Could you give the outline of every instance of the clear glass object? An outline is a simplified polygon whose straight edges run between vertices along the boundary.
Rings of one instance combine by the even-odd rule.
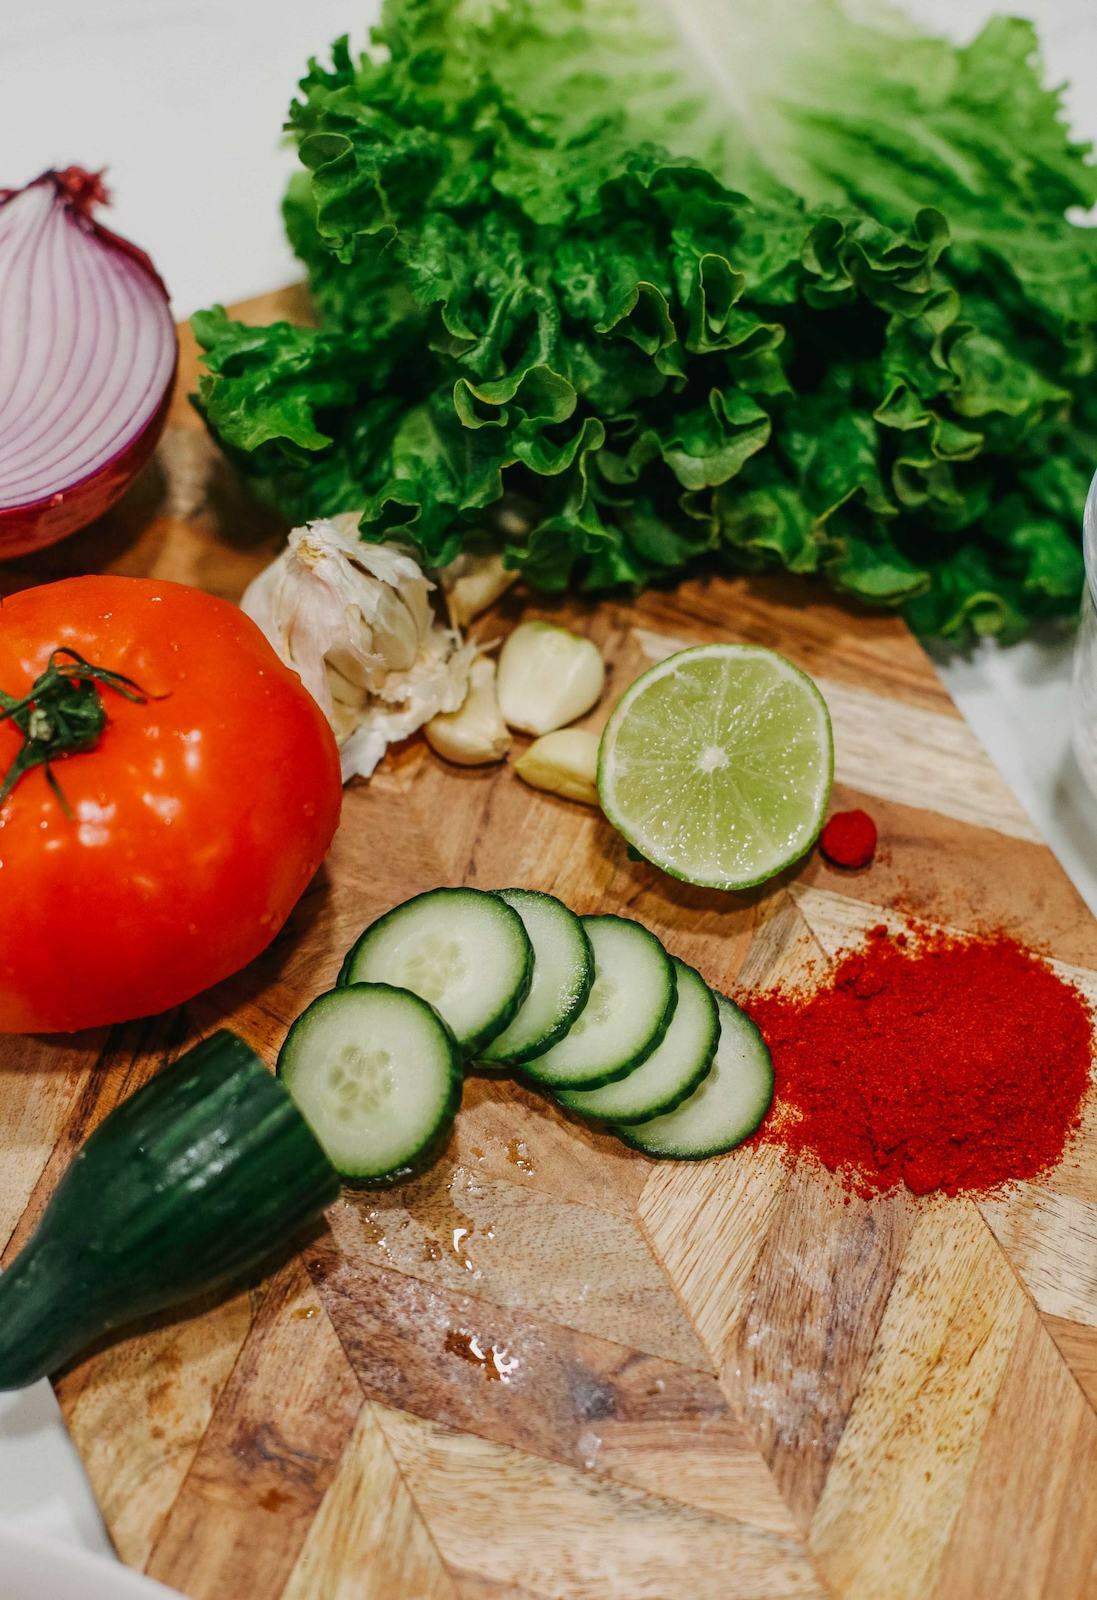
[[[1085,511],[1083,536],[1086,579],[1079,632],[1075,648],[1073,687],[1073,729],[1074,745],[1078,760],[1091,790],[1097,796],[1097,476],[1095,476],[1089,494]]]

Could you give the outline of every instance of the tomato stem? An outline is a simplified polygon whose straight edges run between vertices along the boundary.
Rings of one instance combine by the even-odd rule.
[[[145,704],[150,698],[132,678],[91,663],[68,647],[52,651],[47,667],[23,697],[17,699],[0,690],[0,723],[11,720],[23,735],[24,743],[0,785],[1,806],[28,771],[43,765],[46,778],[67,818],[73,820],[73,813],[51,767],[53,761],[96,747],[108,719],[100,694],[100,684],[134,703]]]

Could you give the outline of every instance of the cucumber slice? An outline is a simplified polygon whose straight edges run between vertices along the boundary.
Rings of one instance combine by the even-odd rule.
[[[509,1025],[527,996],[533,972],[533,950],[519,914],[498,896],[470,888],[442,888],[415,896],[381,917],[364,931],[345,959],[337,983],[385,983],[409,990],[432,1004],[452,1030],[465,1056],[473,1055]]]
[[[533,977],[527,997],[511,1024],[481,1052],[481,1059],[492,1063],[518,1064],[549,1049],[572,1025],[586,1003],[594,980],[594,959],[590,941],[580,919],[556,898],[544,893],[521,889],[497,890],[498,895],[520,915],[534,950]]]
[[[408,991],[383,984],[350,984],[317,997],[292,1026],[278,1057],[277,1073],[333,1165],[344,1178],[364,1182],[391,1181],[403,1176],[425,1157],[454,1121],[463,1083],[460,1052],[450,1031],[429,1003]]]
[[[658,938],[634,921],[611,915],[581,918],[593,949],[596,976],[586,1004],[567,1034],[544,1053],[524,1062],[524,1072],[538,1084],[552,1088],[593,1088],[623,1078],[654,1052],[669,1026],[677,998],[675,971]]]
[[[774,1075],[769,1051],[756,1025],[741,1009],[721,994],[716,996],[720,1019],[720,1037],[711,1071],[697,1090],[676,1109],[640,1124],[615,1128],[622,1140],[650,1155],[689,1159],[714,1156],[734,1148],[756,1130],[768,1110],[773,1097]]]
[[[665,1036],[651,1055],[624,1078],[591,1091],[560,1091],[556,1097],[566,1108],[598,1120],[621,1124],[644,1122],[679,1105],[698,1088],[712,1067],[720,1034],[719,1012],[712,991],[696,971],[672,956],[677,984],[677,1005]]]

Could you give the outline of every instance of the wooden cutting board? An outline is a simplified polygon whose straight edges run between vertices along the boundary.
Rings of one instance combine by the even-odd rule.
[[[695,1164],[656,1164],[579,1124],[504,1077],[471,1076],[450,1148],[429,1173],[389,1193],[344,1194],[314,1238],[254,1290],[187,1316],[164,1318],[82,1361],[56,1383],[65,1417],[121,1557],[198,1600],[754,1600],[833,1595],[848,1600],[1066,1600],[1097,1593],[1097,1122],[1048,1179],[987,1203],[846,1200],[814,1170],[787,1171],[771,1149]],[[1045,949],[1097,996],[1097,927],[950,702],[926,657],[898,620],[854,612],[792,583],[709,579],[624,604],[529,606],[591,634],[611,664],[607,703],[651,660],[679,643],[731,638],[780,647],[820,681],[835,720],[839,804],[867,804],[879,821],[884,850],[871,871],[842,876],[814,857],[800,870],[746,896],[695,891],[627,858],[622,842],[594,811],[531,792],[507,768],[455,771],[415,740],[389,758],[372,783],[349,789],[332,857],[269,952],[246,972],[168,1017],[69,1040],[7,1040],[0,1069],[0,1242],[19,1249],[75,1149],[100,1118],[200,1033],[229,1024],[272,1061],[289,1020],[334,979],[342,953],[363,925],[394,901],[442,882],[555,890],[579,910],[620,910],[643,920],[717,986],[731,989],[793,973],[901,905],[952,927],[993,920]],[[179,398],[153,472],[98,529],[0,573],[0,589],[95,567],[181,579],[233,598],[277,546],[278,529],[250,507],[182,398],[193,383],[194,349],[186,338]],[[292,293],[250,305],[257,322],[294,309]]]

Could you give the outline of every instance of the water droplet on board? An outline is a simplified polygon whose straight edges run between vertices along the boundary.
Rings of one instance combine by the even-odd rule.
[[[374,1211],[370,1211],[361,1216],[360,1221],[363,1238],[368,1245],[374,1245],[386,1255],[390,1255],[386,1234]]]
[[[518,1358],[511,1356],[507,1346],[493,1343],[488,1344],[481,1336],[465,1328],[451,1328],[447,1332],[443,1346],[447,1352],[478,1368],[489,1381],[509,1383],[520,1364]]]
[[[601,1436],[590,1430],[585,1430],[579,1437],[577,1441],[577,1450],[582,1464],[585,1469],[590,1470],[594,1467],[603,1442]]]
[[[454,1168],[444,1192],[437,1192],[432,1196],[429,1210],[419,1223],[417,1249],[419,1260],[423,1262],[439,1262],[452,1259],[475,1281],[482,1277],[474,1257],[475,1247],[470,1248],[474,1239],[479,1243],[495,1240],[495,1229],[491,1222],[474,1216],[468,1208],[467,1202],[481,1197],[484,1192],[463,1167]]]
[[[525,1174],[531,1175],[537,1170],[530,1156],[528,1146],[524,1140],[512,1138],[507,1145],[507,1158],[509,1163]]]

